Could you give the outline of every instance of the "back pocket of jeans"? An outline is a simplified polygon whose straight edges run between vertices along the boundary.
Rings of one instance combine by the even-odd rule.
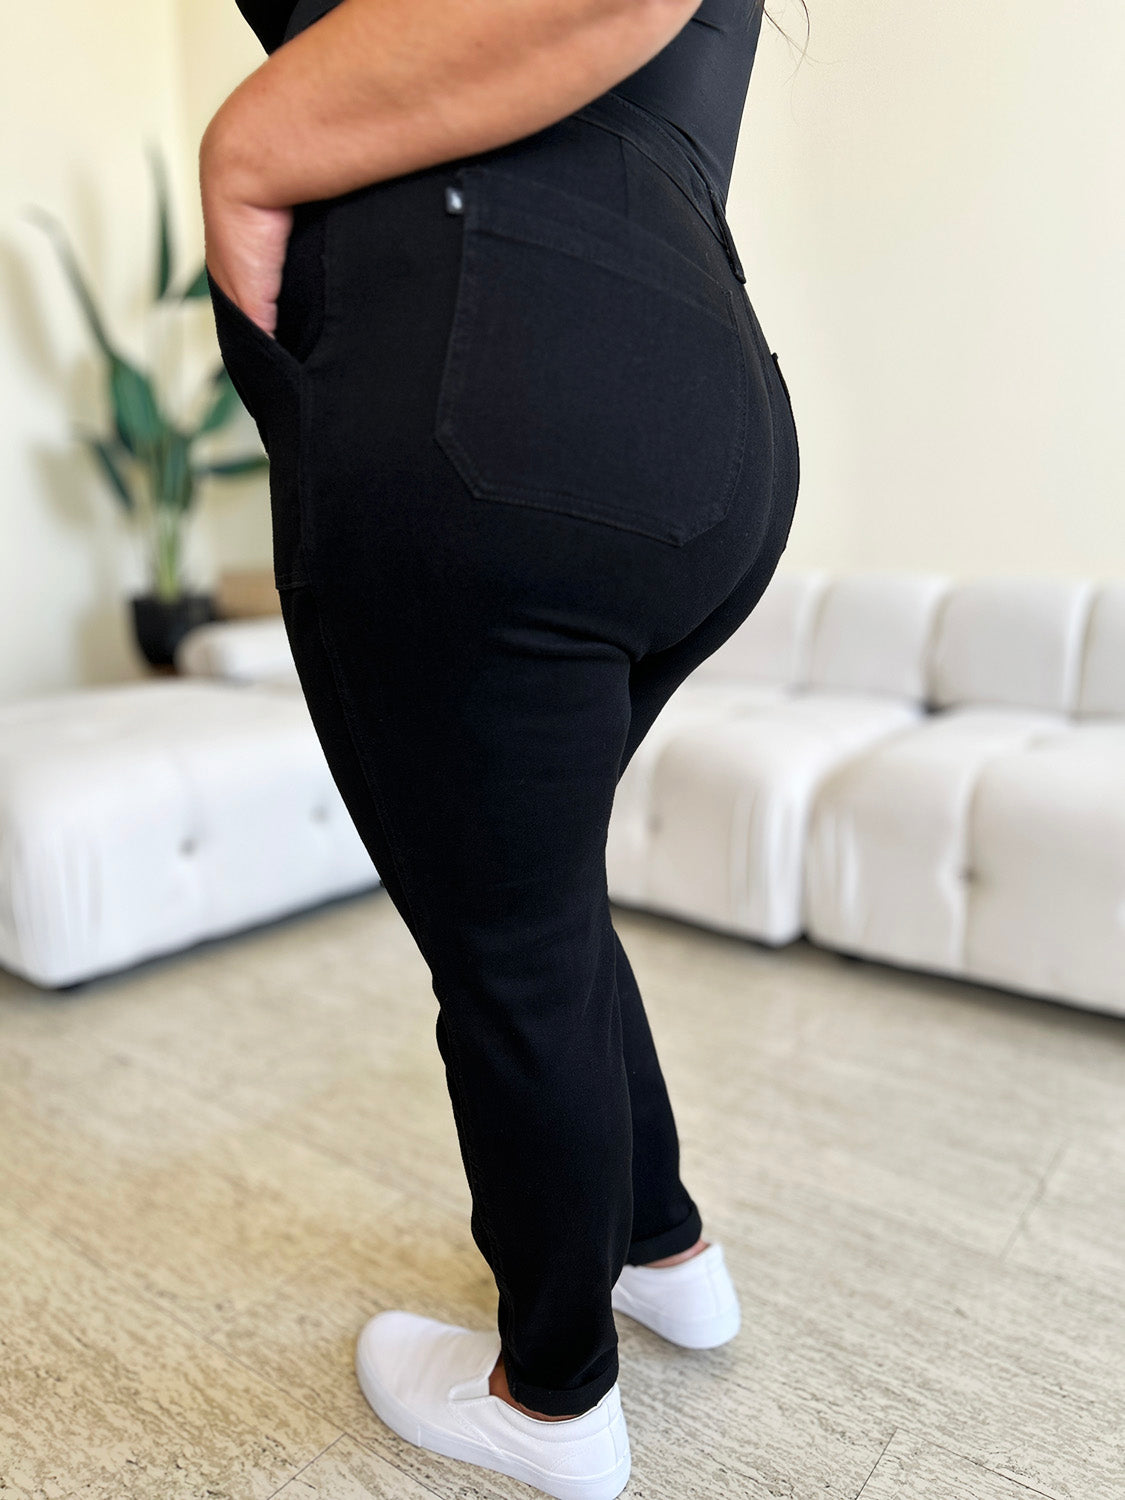
[[[465,216],[456,304],[437,402],[435,438],[475,497],[556,511],[680,546],[715,525],[730,509],[745,442],[747,371],[732,289],[660,236],[604,203],[485,164],[460,168],[450,200]]]

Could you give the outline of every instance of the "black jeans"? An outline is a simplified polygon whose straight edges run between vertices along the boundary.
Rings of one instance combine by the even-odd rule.
[[[612,923],[605,868],[606,836],[617,780],[669,695],[750,614],[786,545],[798,489],[798,443],[787,390],[745,291],[721,213],[676,141],[635,109],[589,109],[509,146],[297,208],[273,340],[210,283],[222,354],[270,454],[274,558],[287,630],[312,717],[346,806],[432,973],[437,1033],[472,1201],[471,1231],[498,1284],[498,1323],[510,1391],[524,1405],[554,1416],[587,1410],[616,1380],[619,1356],[609,1294],[622,1266],[676,1254],[700,1237],[701,1215],[680,1178],[677,1130],[636,981]]]

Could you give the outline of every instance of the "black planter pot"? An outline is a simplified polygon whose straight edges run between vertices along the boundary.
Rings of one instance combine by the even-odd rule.
[[[153,594],[133,596],[131,600],[136,641],[145,659],[153,666],[173,666],[175,648],[187,632],[199,625],[216,618],[213,595],[204,593],[184,593],[175,600],[166,601]]]

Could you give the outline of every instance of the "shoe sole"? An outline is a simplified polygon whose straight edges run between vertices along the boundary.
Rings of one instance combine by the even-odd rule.
[[[602,1475],[581,1479],[553,1475],[534,1464],[515,1455],[500,1454],[494,1449],[436,1428],[420,1420],[377,1380],[357,1349],[355,1369],[361,1391],[376,1415],[399,1436],[414,1445],[518,1479],[559,1500],[616,1500],[628,1481],[631,1463],[630,1453],[610,1471]]]
[[[671,1342],[685,1348],[702,1349],[717,1347],[729,1341],[739,1332],[741,1325],[740,1307],[737,1302],[722,1313],[698,1321],[679,1320],[663,1315],[648,1305],[636,1300],[624,1289],[615,1287],[611,1296],[611,1304],[614,1310],[624,1313]]]

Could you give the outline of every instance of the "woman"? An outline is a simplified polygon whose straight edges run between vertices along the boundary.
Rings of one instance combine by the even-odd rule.
[[[761,17],[755,0],[517,0],[298,0],[238,0],[270,56],[216,112],[199,151],[208,276],[223,359],[269,450],[275,575],[301,683],[335,780],[388,891],[429,966],[438,1007],[436,1027],[472,1202],[471,1231],[498,1284],[497,1331],[459,1329],[398,1309],[374,1316],[358,1339],[358,1380],[377,1414],[410,1442],[514,1476],[565,1500],[609,1500],[625,1487],[631,1458],[619,1396],[615,1307],[689,1348],[721,1344],[738,1330],[738,1304],[718,1244],[703,1240],[701,1214],[679,1177],[677,1132],[637,985],[610,918],[604,848],[616,782],[671,692],[750,614],[785,548],[798,490],[798,447],[787,389],[753,311],[723,208]]]

